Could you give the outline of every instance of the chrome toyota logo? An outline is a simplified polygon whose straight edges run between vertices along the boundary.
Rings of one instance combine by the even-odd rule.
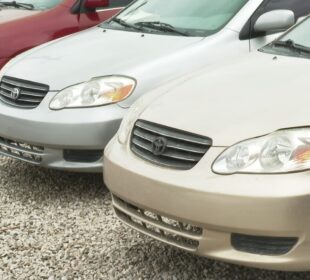
[[[13,100],[17,100],[20,94],[20,89],[18,88],[14,88],[11,92],[11,97]]]
[[[165,138],[161,137],[159,137],[154,140],[152,144],[152,151],[155,156],[159,156],[163,154],[164,154],[165,151],[167,146],[167,140]]]

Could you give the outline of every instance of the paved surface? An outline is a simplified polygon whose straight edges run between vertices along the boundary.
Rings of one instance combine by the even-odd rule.
[[[26,164],[0,157],[0,280],[9,279],[174,279],[212,279],[220,280],[231,279],[280,280],[310,279],[310,273],[290,273],[272,272],[246,268],[227,264],[193,256],[141,235],[121,225],[116,219],[111,208],[111,198],[107,190],[103,185],[101,175],[91,175],[67,173],[36,168]]]

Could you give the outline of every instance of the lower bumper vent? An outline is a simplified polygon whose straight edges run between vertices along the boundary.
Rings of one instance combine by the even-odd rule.
[[[234,248],[238,251],[249,253],[253,254],[262,255],[274,256],[283,255],[291,251],[298,241],[298,238],[290,237],[271,237],[253,236],[237,234],[232,234],[231,239],[231,243]]]
[[[131,227],[145,234],[163,242],[187,251],[193,252],[197,250],[203,231],[202,228],[168,218],[146,210],[136,207],[113,195],[113,204],[115,212],[119,219]]]
[[[39,164],[42,160],[42,156],[44,152],[44,148],[42,147],[29,144],[8,139],[1,137],[0,138],[0,154],[13,158],[34,164]]]
[[[101,159],[103,155],[103,151],[101,150],[64,150],[64,159],[69,162],[73,162],[90,163],[95,162]]]

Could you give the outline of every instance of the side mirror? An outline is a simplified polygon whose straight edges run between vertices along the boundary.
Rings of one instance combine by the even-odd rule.
[[[263,14],[258,18],[254,26],[254,30],[258,32],[261,32],[284,31],[289,28],[295,24],[295,15],[293,11],[289,10],[275,10]]]
[[[96,10],[98,8],[108,7],[109,5],[109,0],[86,0],[84,3],[84,7],[89,10]]]

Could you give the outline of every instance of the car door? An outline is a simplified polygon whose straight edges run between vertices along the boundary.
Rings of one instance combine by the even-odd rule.
[[[106,7],[98,8],[94,11],[89,12],[84,9],[83,8],[83,4],[84,0],[81,0],[81,11],[79,20],[80,30],[82,30],[89,27],[104,21],[110,18],[120,11],[123,8],[132,2],[134,0],[107,0],[108,4]]]
[[[251,17],[244,27],[240,34],[240,40],[250,40],[250,49],[253,51],[265,45],[278,37],[280,33],[273,32],[267,33],[259,33],[254,30],[255,23],[260,16],[265,13],[275,10],[282,10],[284,9],[293,11],[295,15],[296,22],[302,18],[310,13],[310,0],[267,0],[262,3]]]

